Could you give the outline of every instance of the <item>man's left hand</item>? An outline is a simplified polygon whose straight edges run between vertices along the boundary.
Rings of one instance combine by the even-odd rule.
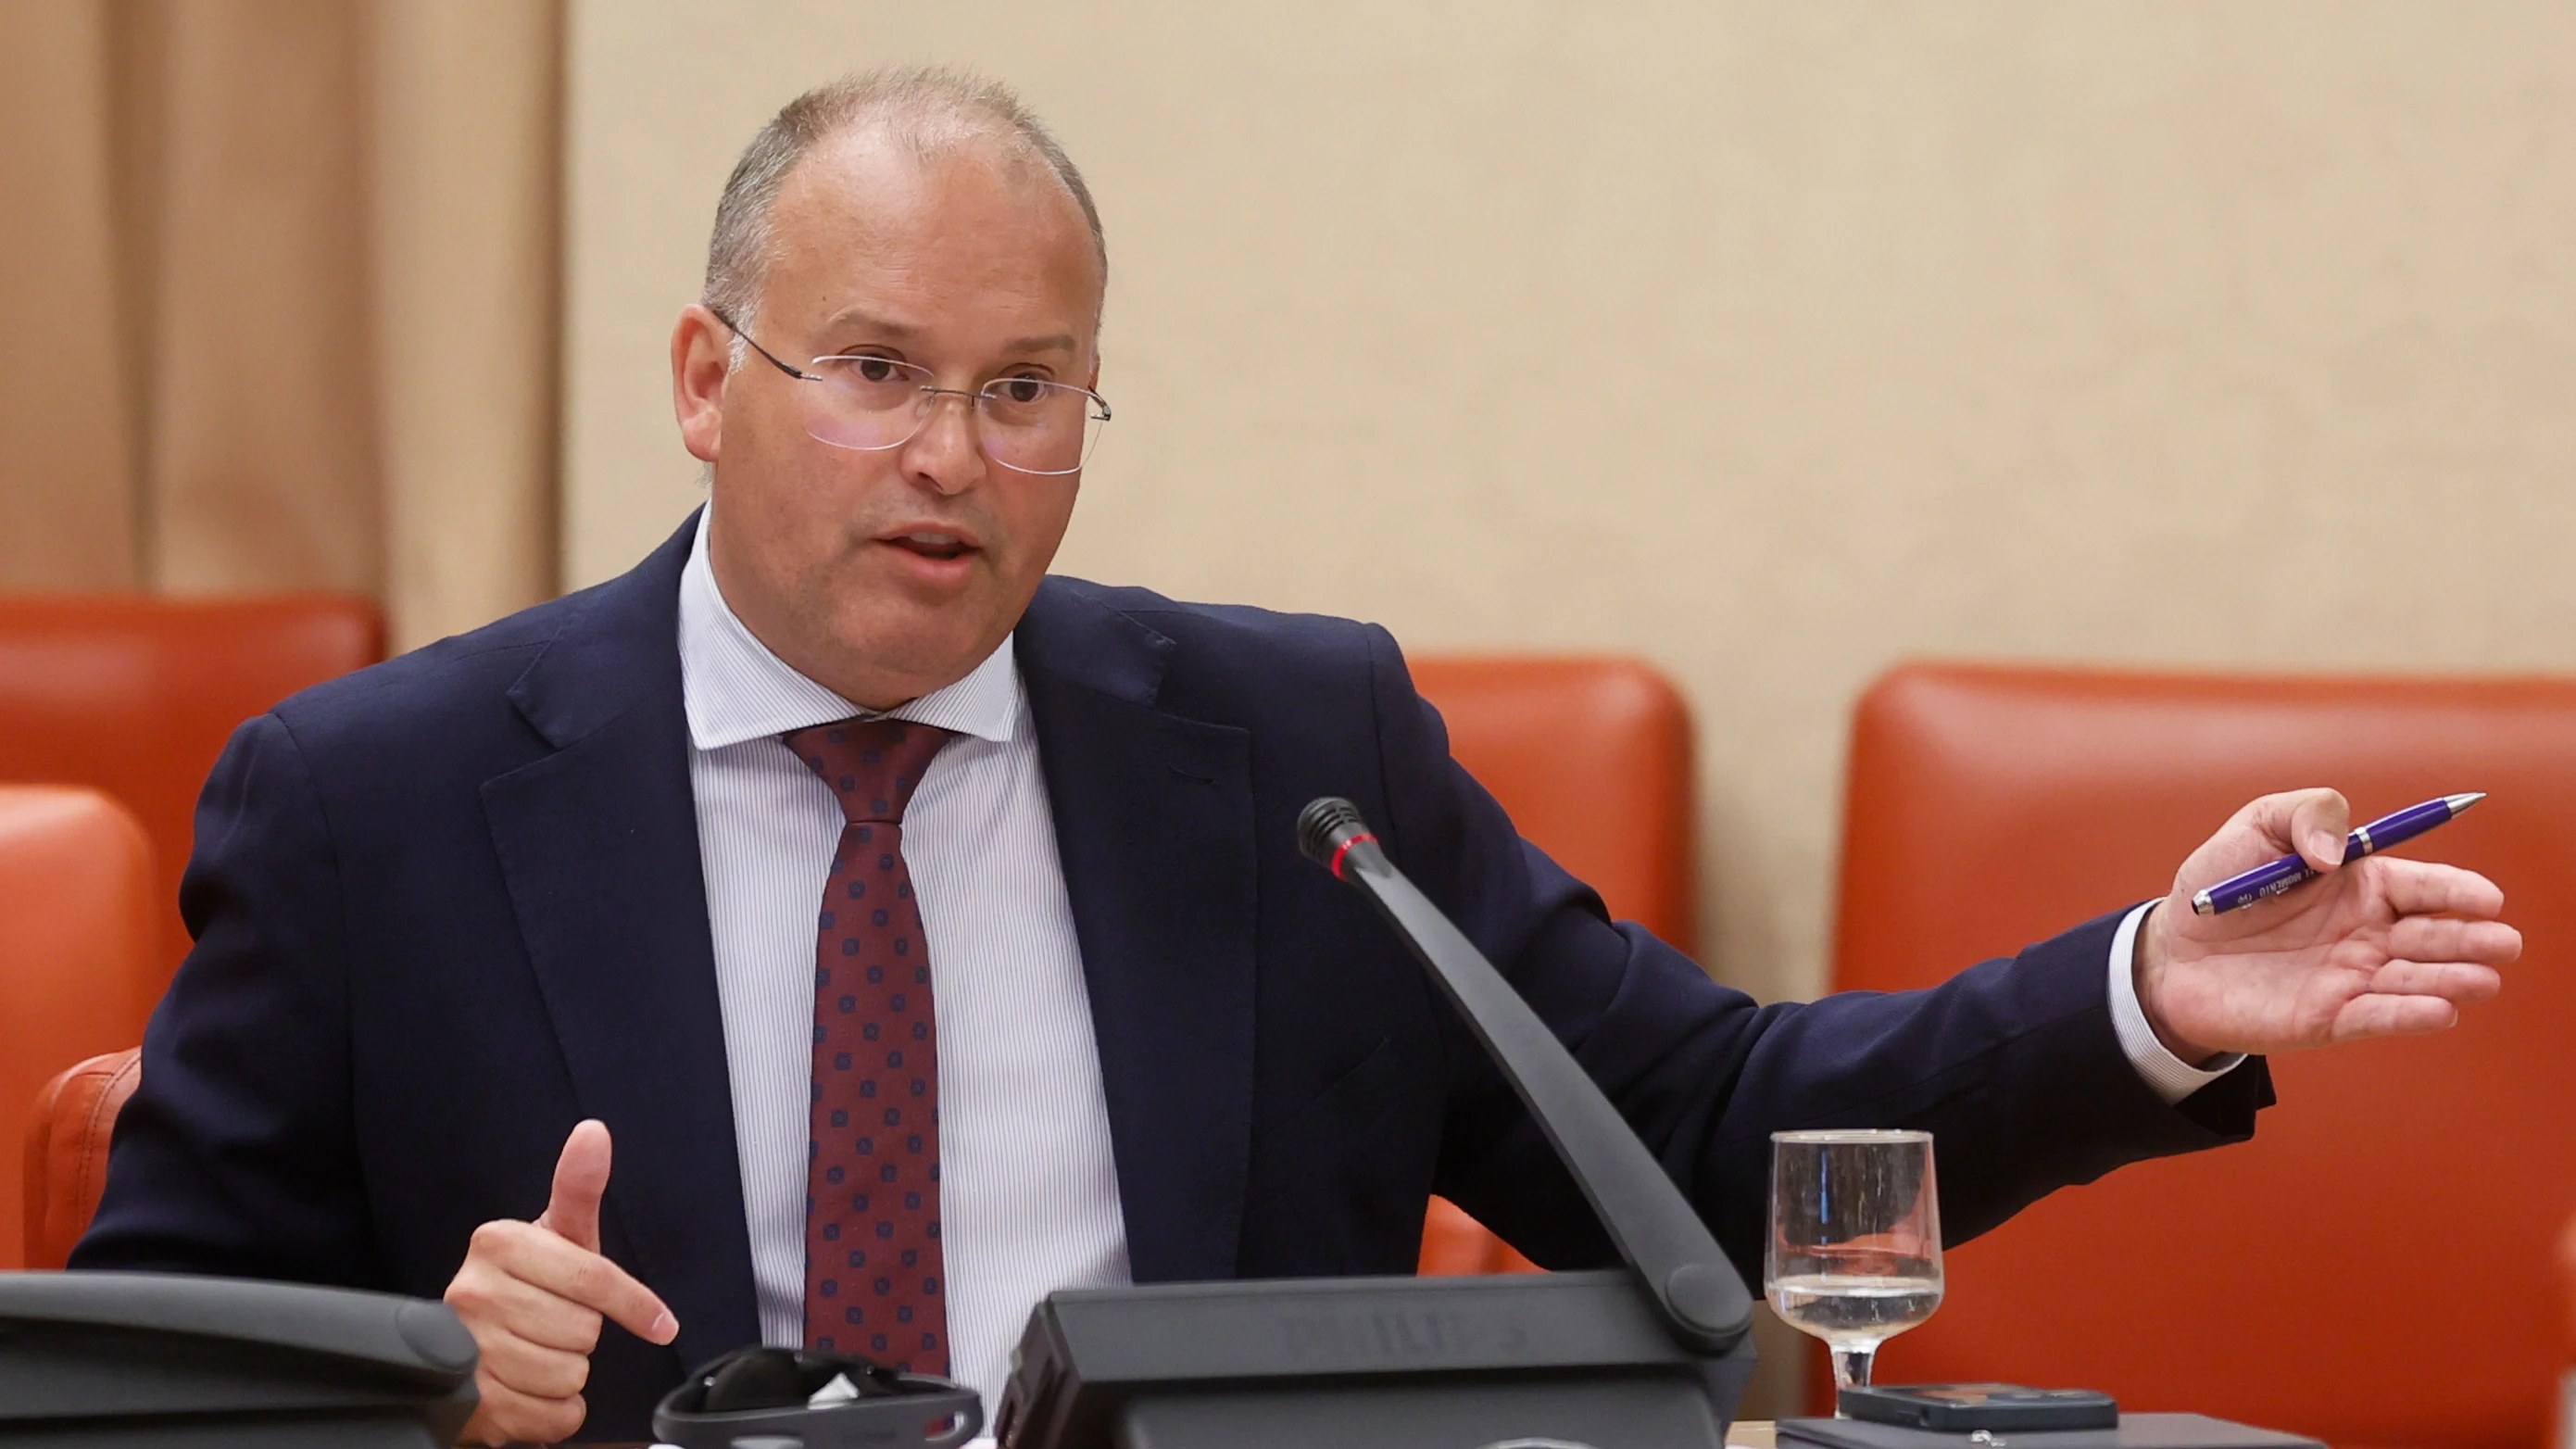
[[[2262,797],[2247,805],[2184,862],[2170,896],[2153,911],[2139,935],[2136,968],[2140,1003],[2163,1044],[2184,1062],[2198,1064],[2224,1053],[2270,1053],[2379,1036],[2430,1033],[2454,1025],[2460,1007],[2491,999],[2502,986],[2498,968],[2520,955],[2521,935],[2500,920],[2503,892],[2480,874],[2451,866],[2375,855],[2343,863],[2350,807],[2333,789],[2312,789]],[[2192,911],[2193,892],[2294,850],[2323,875],[2273,898],[2233,912],[2205,917]]]

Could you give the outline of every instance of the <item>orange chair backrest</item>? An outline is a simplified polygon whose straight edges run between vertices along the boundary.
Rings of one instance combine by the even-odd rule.
[[[2360,820],[2451,791],[2490,791],[2478,810],[2401,853],[2454,861],[2499,881],[2528,946],[2502,997],[2445,1034],[2288,1055],[2272,1062],[2280,1098],[2250,1144],[2134,1166],[2051,1198],[1949,1257],[1949,1296],[1931,1323],[1888,1344],[1880,1365],[1887,1382],[1985,1379],[2102,1388],[2137,1410],[2197,1410],[2356,1445],[2541,1446],[2560,1364],[2551,1248],[2576,1195],[2576,797],[2576,679],[2253,678],[1917,665],[1893,670],[1860,702],[1852,745],[1833,984],[1840,989],[1916,988],[2096,914],[2164,894],[2182,858],[2249,798],[2319,783],[2343,790]]]
[[[165,981],[189,944],[176,910],[177,882],[192,850],[192,813],[203,782],[234,727],[298,690],[382,659],[383,623],[375,605],[359,597],[325,594],[203,600],[105,594],[81,596],[0,596],[0,780],[89,785],[117,798],[139,818],[158,856],[157,919]]]
[[[41,1084],[74,1061],[138,1042],[159,983],[151,849],[130,813],[99,792],[77,787],[0,785],[0,1144],[14,1146],[26,1135]],[[0,1190],[0,1267],[15,1266],[23,1229],[23,1179]],[[0,1164],[17,1162],[0,1150]]]
[[[1449,731],[1453,756],[1502,803],[1520,831],[1566,869],[1598,890],[1615,918],[1635,920],[1686,952],[1695,951],[1694,793],[1691,728],[1687,706],[1669,680],[1646,664],[1626,659],[1552,656],[1432,657],[1410,660],[1416,687],[1439,709]]]
[[[109,1149],[116,1117],[139,1083],[139,1048],[130,1048],[80,1061],[44,1084],[25,1143],[25,1268],[40,1270],[61,1270],[97,1210],[105,1184]]]
[[[1580,657],[1469,657],[1419,657],[1409,661],[1418,690],[1443,713],[1454,756],[1499,800],[1522,834],[1599,892],[1614,918],[1635,920],[1686,952],[1695,949],[1694,789],[1688,708],[1669,681],[1650,667],[1630,660]],[[1534,1265],[1452,1204],[1435,1198],[1427,1217],[1420,1273],[1453,1274],[1535,1271]]]

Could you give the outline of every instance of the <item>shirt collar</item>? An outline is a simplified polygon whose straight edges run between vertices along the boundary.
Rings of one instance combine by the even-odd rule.
[[[679,587],[678,635],[685,708],[695,748],[710,750],[843,719],[890,717],[928,724],[997,743],[1015,738],[1027,705],[1015,665],[1014,638],[1009,636],[969,674],[950,685],[882,713],[854,705],[781,660],[744,625],[723,598],[708,557],[712,503],[701,514]]]

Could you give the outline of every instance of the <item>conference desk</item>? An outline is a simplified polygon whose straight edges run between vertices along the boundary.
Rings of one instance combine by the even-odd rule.
[[[1771,1421],[1739,1421],[1730,1427],[1726,1439],[1729,1449],[1776,1449],[1775,1424]],[[651,1449],[648,1445],[629,1443],[593,1443],[585,1449]],[[983,1449],[994,1442],[987,1438],[978,1438],[967,1449]]]

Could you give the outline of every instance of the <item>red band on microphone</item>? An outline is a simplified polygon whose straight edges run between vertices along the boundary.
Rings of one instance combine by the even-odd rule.
[[[1344,860],[1350,848],[1363,841],[1375,842],[1376,838],[1372,833],[1363,832],[1352,837],[1337,847],[1332,857],[1329,869],[1336,879],[1341,879]]]

